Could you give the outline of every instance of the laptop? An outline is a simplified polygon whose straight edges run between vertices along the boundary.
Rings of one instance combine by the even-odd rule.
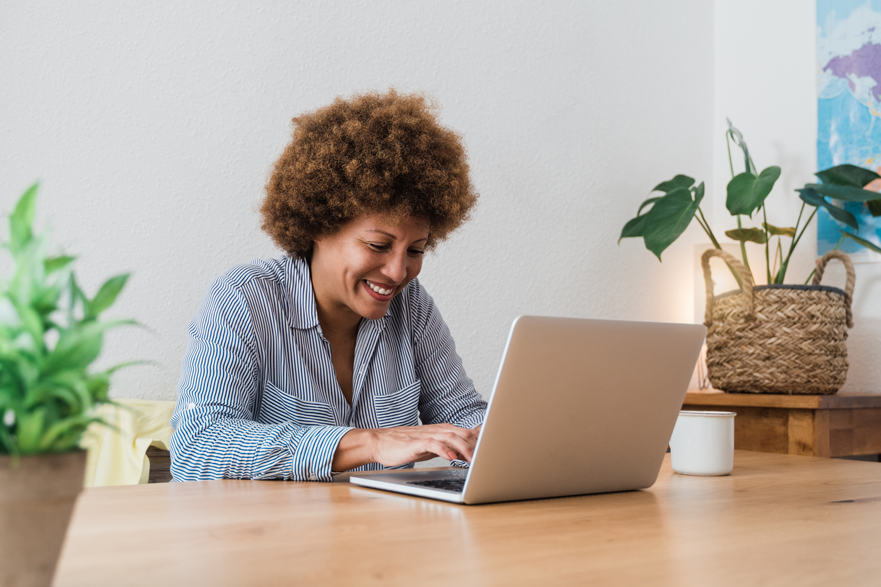
[[[470,467],[462,469],[359,472],[351,475],[348,481],[361,486],[463,504],[475,504],[625,491],[650,487],[656,480],[706,333],[704,325],[657,323],[531,316],[520,316],[513,322]]]

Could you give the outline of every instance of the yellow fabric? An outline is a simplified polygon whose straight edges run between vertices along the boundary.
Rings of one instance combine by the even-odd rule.
[[[146,456],[146,450],[150,445],[168,451],[172,429],[169,424],[176,402],[132,399],[116,399],[116,405],[102,405],[97,414],[114,428],[94,424],[87,429],[80,444],[82,448],[88,450],[85,481],[85,487],[147,483],[149,475],[149,462]]]

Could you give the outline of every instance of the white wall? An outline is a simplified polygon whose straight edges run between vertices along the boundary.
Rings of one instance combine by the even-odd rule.
[[[726,115],[743,132],[758,169],[779,164],[783,173],[768,201],[769,223],[779,226],[793,226],[802,203],[793,189],[815,181],[817,128],[816,1],[809,0],[715,0],[715,113],[713,122],[714,174],[714,231],[718,234],[737,226],[724,207],[726,184],[731,178],[724,138]],[[855,325],[847,342],[850,365],[847,382],[841,392],[881,392],[881,263],[860,263],[855,265],[856,279],[853,306]],[[803,283],[812,269],[816,253],[816,224],[814,220],[795,252],[787,274],[787,283]],[[832,262],[822,282],[843,287],[844,273],[837,262]],[[742,164],[742,158],[735,158],[735,173]]]
[[[185,329],[210,281],[228,265],[280,254],[259,230],[258,207],[270,167],[290,137],[290,118],[343,95],[370,89],[424,90],[439,99],[443,122],[464,134],[481,203],[472,221],[426,260],[423,279],[449,322],[468,370],[481,392],[489,392],[510,320],[520,313],[676,321],[692,321],[692,246],[701,237],[693,229],[658,262],[637,240],[616,244],[618,233],[654,184],[679,172],[710,179],[713,153],[713,4],[702,0],[595,2],[294,2],[254,3],[226,1],[132,3],[107,0],[71,3],[5,3],[0,10],[0,162],[0,209],[7,214],[14,200],[33,180],[42,180],[39,219],[52,228],[57,247],[80,256],[77,272],[90,292],[111,274],[132,270],[133,277],[113,313],[142,321],[150,331],[122,330],[108,337],[103,362],[140,358],[155,362],[120,373],[112,389],[115,396],[173,400],[186,338]]]

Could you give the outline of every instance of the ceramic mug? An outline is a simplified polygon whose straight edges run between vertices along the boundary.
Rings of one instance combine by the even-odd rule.
[[[728,475],[733,468],[734,432],[734,412],[693,411],[680,411],[670,442],[672,468],[678,473],[687,475],[710,476]]]

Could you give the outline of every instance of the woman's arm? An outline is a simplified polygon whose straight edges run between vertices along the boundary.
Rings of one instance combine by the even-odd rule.
[[[253,317],[246,301],[267,296],[258,279],[233,281],[227,273],[214,283],[189,329],[190,341],[184,360],[178,391],[179,398],[171,423],[175,430],[171,439],[172,473],[176,480],[196,480],[230,478],[310,480],[331,481],[331,464],[338,442],[351,429],[332,426],[299,426],[289,421],[271,425],[256,423],[257,394],[263,382],[257,345],[253,332]]]

